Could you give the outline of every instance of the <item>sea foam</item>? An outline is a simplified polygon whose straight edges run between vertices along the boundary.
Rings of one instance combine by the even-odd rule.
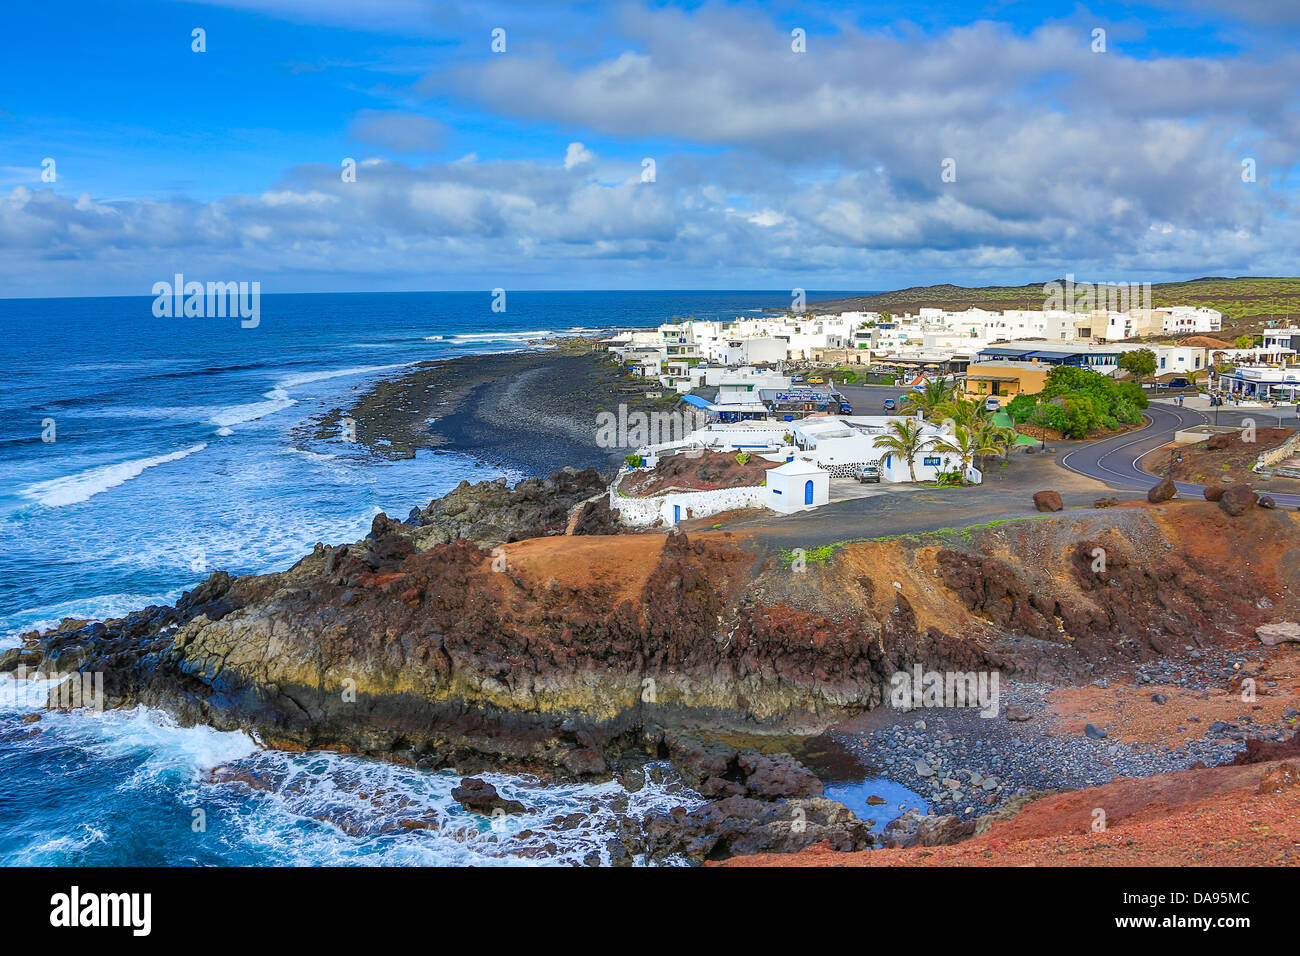
[[[148,457],[111,465],[100,466],[72,475],[36,483],[24,488],[20,494],[48,507],[59,507],[84,502],[92,497],[137,477],[146,470],[168,463],[180,460],[203,450],[207,447],[206,443],[200,443],[186,449],[168,454]]]

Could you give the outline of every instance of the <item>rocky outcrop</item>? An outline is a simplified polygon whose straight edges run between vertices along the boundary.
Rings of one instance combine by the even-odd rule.
[[[501,797],[494,785],[477,778],[466,778],[461,781],[460,786],[452,789],[450,796],[465,808],[474,812],[490,816],[498,812],[508,814],[523,813],[527,810],[521,802]]]
[[[652,814],[644,823],[647,858],[657,861],[677,856],[700,862],[756,853],[791,853],[823,842],[833,850],[843,852],[870,848],[875,842],[867,825],[841,804],[824,798],[795,799],[778,803],[771,803],[733,795],[689,811],[680,806],[666,813]]]
[[[1268,578],[1269,559],[1292,538],[1291,514],[1260,511],[1230,522],[1213,507],[1191,502],[1167,509],[1126,508],[1104,517],[1088,510],[945,539],[952,547],[902,542],[845,544],[826,567],[797,574],[759,558],[722,534],[535,537],[487,551],[462,538],[421,551],[407,526],[378,515],[366,541],[335,547],[321,545],[287,572],[235,578],[217,572],[172,608],[151,608],[105,622],[70,621],[0,658],[0,671],[22,667],[103,672],[109,706],[144,704],[168,709],[183,721],[251,731],[271,747],[332,748],[473,774],[491,769],[604,780],[629,761],[671,758],[703,796],[722,799],[814,799],[821,783],[785,756],[749,753],[717,744],[718,734],[819,732],[833,721],[885,703],[894,674],[913,669],[1018,671],[1032,653],[1083,667],[1150,659],[1185,644],[1213,645],[1291,612],[1276,605],[1285,592]],[[1196,553],[1179,545],[1175,532],[1195,538]]]
[[[690,787],[706,797],[719,798],[738,796],[768,800],[792,797],[819,797],[823,795],[823,785],[819,779],[788,754],[768,755],[738,750],[720,742],[704,740],[692,735],[673,734],[664,736],[664,744],[668,756]]]
[[[1215,484],[1204,487],[1203,496],[1207,501],[1216,502],[1222,498],[1227,489],[1225,486]]]
[[[1122,539],[1084,539],[1069,549],[1070,587],[1057,580],[1044,587],[1015,566],[996,558],[950,549],[942,549],[935,555],[942,580],[974,614],[1009,632],[1031,636],[1046,641],[1066,643],[1087,661],[1097,662],[1118,655],[1147,661],[1168,652],[1175,643],[1228,640],[1235,624],[1260,622],[1266,587],[1256,576],[1191,560],[1176,551],[1163,549],[1138,557]]]
[[[425,548],[464,539],[484,547],[490,547],[527,538],[564,533],[572,510],[580,503],[605,490],[606,482],[594,468],[580,470],[565,468],[546,477],[522,480],[511,488],[504,478],[473,484],[463,480],[453,491],[422,509],[413,509],[406,522],[415,529],[407,532],[418,547]],[[581,533],[610,533],[611,527],[589,517]]]

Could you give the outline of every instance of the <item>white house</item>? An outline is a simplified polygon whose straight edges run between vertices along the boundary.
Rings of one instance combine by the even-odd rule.
[[[796,446],[804,456],[835,477],[854,477],[862,464],[879,463],[883,482],[908,482],[912,480],[908,462],[879,443],[889,434],[889,422],[903,418],[884,416],[819,416],[788,423]],[[936,480],[940,473],[961,469],[960,455],[950,452],[923,451],[916,456],[913,463],[918,481]],[[954,436],[936,424],[922,421],[921,434],[923,442],[950,441]],[[966,477],[977,483],[981,480],[978,470],[971,466]]]
[[[767,472],[765,505],[772,510],[786,514],[813,508],[828,503],[830,474],[812,461],[804,458],[797,458]]]

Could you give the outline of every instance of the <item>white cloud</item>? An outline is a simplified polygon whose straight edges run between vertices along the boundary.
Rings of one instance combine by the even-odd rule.
[[[595,161],[595,154],[579,142],[570,142],[567,147],[564,160],[564,166],[565,170],[580,166],[590,164]]]

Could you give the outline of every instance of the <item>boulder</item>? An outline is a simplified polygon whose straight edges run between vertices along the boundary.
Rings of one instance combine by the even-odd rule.
[[[1256,636],[1264,645],[1273,646],[1286,642],[1300,643],[1300,624],[1292,622],[1276,622],[1262,625],[1256,628]]]
[[[1256,503],[1256,495],[1247,484],[1237,484],[1227,488],[1218,501],[1220,508],[1227,514],[1233,517],[1240,516]]]
[[[1094,739],[1104,739],[1107,735],[1107,731],[1091,723],[1087,723],[1084,728],[1084,732],[1087,737]]]
[[[1041,491],[1034,494],[1033,501],[1036,508],[1039,512],[1058,512],[1063,509],[1063,505],[1061,497],[1059,493],[1054,491]]]
[[[1234,433],[1223,433],[1214,435],[1207,440],[1207,448],[1211,450],[1221,450],[1227,448],[1231,444],[1234,437]]]
[[[523,803],[501,797],[493,785],[479,778],[462,778],[460,786],[452,789],[450,796],[468,810],[485,815],[491,815],[498,809],[507,814],[527,812]]]
[[[1257,497],[1256,502],[1257,506],[1263,509],[1270,510],[1276,509],[1277,505],[1275,499],[1266,494],[1262,494]]]
[[[1225,486],[1216,484],[1204,487],[1203,494],[1205,500],[1215,502],[1219,501],[1227,490]]]
[[[1094,502],[1094,508],[1099,509],[1113,507],[1119,504],[1119,499],[1112,496],[1097,498]]]
[[[1154,503],[1160,503],[1174,498],[1177,494],[1177,488],[1174,482],[1171,478],[1166,477],[1157,484],[1148,490],[1147,497],[1149,502]]]
[[[1012,722],[1023,722],[1031,719],[1031,715],[1021,707],[1013,704],[1005,708],[1004,713],[1005,719]]]
[[[955,815],[933,816],[921,814],[918,810],[912,809],[888,823],[883,830],[883,846],[891,848],[950,845],[969,838],[975,833],[976,820],[963,821]]]

